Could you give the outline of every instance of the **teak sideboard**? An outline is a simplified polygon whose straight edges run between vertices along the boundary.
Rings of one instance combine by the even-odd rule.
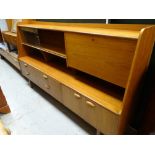
[[[21,67],[22,74],[60,102],[87,122],[104,134],[124,134],[125,132],[134,102],[134,98],[140,83],[147,69],[154,44],[155,34],[155,27],[151,25],[141,25],[95,24],[63,24],[35,22],[30,22],[28,23],[19,23],[17,34],[20,67]]]

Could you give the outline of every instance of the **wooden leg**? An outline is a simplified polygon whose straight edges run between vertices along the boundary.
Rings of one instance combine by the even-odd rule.
[[[31,85],[33,85],[31,81],[29,80],[28,79],[28,83],[31,88],[33,88],[33,86]]]

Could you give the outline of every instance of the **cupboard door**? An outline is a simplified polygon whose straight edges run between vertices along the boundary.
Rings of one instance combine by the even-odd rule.
[[[63,100],[63,104],[67,107],[72,111],[76,113],[76,114],[80,116],[81,115],[82,99],[82,95],[75,91],[63,85],[62,88]]]
[[[126,86],[130,70],[137,42],[136,40],[115,37],[103,36],[84,34],[71,33],[67,32],[69,33],[65,33],[65,42],[67,58],[67,62],[68,66],[69,66],[97,77],[115,84],[125,88]]]
[[[93,126],[100,131],[105,134],[116,134],[118,129],[119,117],[120,116],[116,115],[103,107],[99,105],[93,101],[85,97],[84,96],[83,101],[82,113],[81,115],[85,121],[86,121],[92,125]]]
[[[97,116],[98,108],[95,102],[91,102],[93,101],[86,99],[84,96],[82,100],[81,116],[84,120],[93,126],[96,127],[97,121]]]

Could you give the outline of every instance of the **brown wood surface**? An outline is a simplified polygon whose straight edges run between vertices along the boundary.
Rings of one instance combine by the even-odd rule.
[[[49,78],[56,80],[62,87],[63,104],[82,117],[86,121],[101,131],[108,134],[124,134],[129,120],[129,117],[132,112],[131,110],[134,105],[133,101],[141,80],[146,71],[154,42],[155,29],[154,26],[142,25],[107,25],[103,24],[99,25],[98,24],[94,25],[70,24],[63,23],[63,24],[35,22],[32,21],[28,24],[20,23],[18,27],[18,38],[19,60],[23,63],[28,64],[31,68],[32,76],[24,74],[26,77],[38,83],[40,80],[40,73],[43,73],[47,78],[45,84],[49,84]],[[42,36],[46,37],[43,30],[48,30],[59,32],[69,34],[69,38],[65,38],[65,52],[67,56],[67,63],[72,64],[76,68],[90,74],[93,71],[88,69],[92,65],[95,69],[92,75],[99,77],[102,71],[108,75],[102,79],[106,79],[109,83],[94,77],[83,73],[75,72],[68,68],[65,63],[63,63],[62,59],[58,61],[57,58],[53,59],[48,59],[53,53],[47,53],[41,48],[33,52],[34,47],[23,45],[24,36],[21,27],[41,29]],[[33,73],[34,69],[40,72],[38,75],[39,79]],[[21,71],[27,73],[27,71],[23,66]],[[96,65],[99,61],[102,67]],[[119,87],[110,83],[114,83],[122,87]],[[57,42],[52,48],[58,46]],[[70,53],[72,55],[68,55],[68,48]],[[83,98],[79,100],[79,95]],[[76,58],[72,56],[76,54]],[[79,60],[77,56],[81,56]],[[95,72],[99,72],[97,75]],[[82,107],[82,110],[78,110]],[[83,56],[85,59],[82,60]]]
[[[23,45],[34,48],[34,49],[38,49],[40,51],[46,52],[60,57],[66,59],[66,54],[63,53],[65,53],[64,50],[64,49],[57,47],[52,47],[51,49],[51,45],[49,48],[47,45],[45,49],[45,46],[38,46],[26,43],[22,43],[22,45]]]
[[[0,113],[9,113],[10,111],[10,109],[8,105],[5,97],[3,93],[1,87],[0,90]]]
[[[19,70],[20,70],[19,61],[18,63],[18,59],[17,56],[18,58],[17,54],[16,54],[12,52],[4,51],[0,50],[0,54],[14,66]]]
[[[132,61],[136,46],[136,40],[123,39],[119,38],[111,37],[104,37],[93,35],[88,35],[72,33],[65,33],[65,40],[68,66],[69,66],[82,71],[90,74],[125,88],[126,86]]]
[[[41,72],[41,71],[37,69],[32,67],[26,63],[20,62],[21,70],[22,70],[22,74],[25,76],[40,87],[41,88],[49,94],[51,95],[59,101],[62,102],[62,98],[61,87],[60,83],[47,75],[43,72]]]
[[[130,112],[132,107],[135,95],[135,93],[139,90],[137,90],[140,83],[143,77],[146,72],[148,67],[151,54],[155,39],[155,27],[153,26],[141,30],[137,45],[134,58],[132,65],[128,82],[123,101],[124,104],[123,107],[120,122],[118,133],[122,134],[124,132],[127,125],[128,120],[131,114]]]
[[[6,19],[7,24],[8,28],[8,31],[11,31],[12,27],[12,19]]]
[[[16,46],[17,46],[17,34],[12,32],[2,32],[3,37],[5,42],[12,44]]]
[[[26,56],[28,57],[23,57],[19,58],[19,60],[27,64],[28,64],[44,73],[45,74],[53,78],[59,82],[62,83],[67,86],[78,92],[79,92],[85,96],[87,96],[92,100],[96,102],[107,109],[117,114],[120,114],[120,111],[122,111],[121,106],[122,108],[122,103],[123,93],[119,88],[108,85],[106,83],[102,84],[91,80],[90,82],[87,78],[85,78],[81,77],[60,66],[53,63],[50,63],[49,65],[34,58],[30,57]],[[35,75],[34,79],[36,77]]]
[[[138,39],[139,33],[139,29],[147,26],[141,25],[143,26],[138,25],[135,29],[132,29],[132,26],[125,27],[121,29],[122,26],[116,24],[116,27],[115,24],[111,24],[114,26],[110,26],[110,27],[105,24],[101,24],[103,25],[99,27],[92,27],[90,23],[90,26],[84,24],[79,26],[80,25],[74,24],[67,24],[63,25],[57,24],[27,24],[19,23],[18,26],[21,27],[34,28],[46,30],[52,30],[66,32],[72,32],[88,34],[101,35],[106,36],[119,37],[123,38]],[[117,27],[121,26],[120,27],[120,28]],[[133,26],[134,28],[134,25]]]
[[[119,120],[119,116],[100,106],[96,103],[88,98],[85,97],[78,92],[75,91],[69,88],[69,87],[64,86],[62,87],[63,93],[63,104],[78,115],[87,122],[93,126],[101,132],[105,134],[116,134],[117,132]]]

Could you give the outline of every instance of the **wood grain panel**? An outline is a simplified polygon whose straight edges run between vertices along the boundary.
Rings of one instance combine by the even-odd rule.
[[[124,97],[123,101],[123,105],[124,105],[122,110],[119,128],[118,132],[119,134],[123,134],[127,125],[129,119],[131,114],[131,109],[134,103],[134,96],[135,94],[138,90],[139,85],[145,74],[147,70],[149,63],[152,51],[153,46],[155,41],[155,27],[153,26],[151,26],[147,28],[141,30],[136,49],[134,59],[132,65],[128,82]]]
[[[2,32],[3,37],[5,42],[10,43],[16,46],[17,46],[17,34],[16,33],[8,32]]]
[[[119,115],[116,115],[113,113],[98,105],[98,104],[91,100],[85,97],[78,92],[75,91],[63,85],[62,87],[63,91],[63,104],[78,115],[87,122],[103,133],[106,134],[116,134],[117,132],[119,120]]]
[[[77,114],[77,115],[81,116],[82,100],[82,95],[80,93],[73,90],[68,87],[67,87],[63,85],[62,88],[63,100],[63,104],[68,108]]]
[[[91,35],[87,35],[72,33],[65,33],[66,47],[67,58],[68,66],[69,66],[82,71],[88,73],[97,77],[103,79],[120,86],[125,88],[129,74],[130,69],[136,45],[136,41],[134,40],[122,39],[110,37],[103,37]]]

